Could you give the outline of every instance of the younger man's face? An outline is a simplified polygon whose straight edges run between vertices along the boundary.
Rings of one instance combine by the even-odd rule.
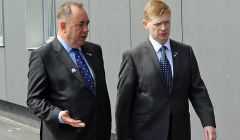
[[[149,18],[151,19],[145,20],[144,19],[143,24],[145,28],[146,28],[153,38],[154,40],[158,41],[162,45],[166,43],[168,39],[170,34],[171,20],[171,14],[169,13],[165,13],[165,14],[158,16],[153,16]]]

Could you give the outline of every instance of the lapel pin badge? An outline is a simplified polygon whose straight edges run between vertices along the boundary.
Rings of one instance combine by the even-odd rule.
[[[178,52],[174,52],[173,56],[176,57],[178,54]]]
[[[72,68],[71,71],[74,75],[76,73],[76,69],[74,68]]]
[[[88,56],[92,56],[92,54],[91,53],[87,53]]]

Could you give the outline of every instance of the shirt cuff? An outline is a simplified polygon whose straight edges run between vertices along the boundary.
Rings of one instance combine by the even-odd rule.
[[[62,114],[62,111],[60,111],[58,115],[58,119],[59,123],[64,123],[62,120],[62,116],[61,118]]]

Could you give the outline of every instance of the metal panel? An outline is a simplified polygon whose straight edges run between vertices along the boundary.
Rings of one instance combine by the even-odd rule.
[[[240,49],[237,40],[239,39],[240,29],[239,27],[240,23],[239,9],[240,1],[213,0],[206,2],[207,1],[191,0],[183,0],[183,28],[184,42],[192,45],[199,63],[200,70],[203,78],[209,90],[209,93],[215,108],[218,134],[219,140],[223,140],[230,139],[235,140],[239,139],[240,121],[238,121],[240,117],[240,113],[237,108],[240,106],[240,96],[239,92],[240,90],[239,81],[240,77],[239,72],[240,71],[239,60]],[[199,121],[195,115],[192,116],[193,139],[198,140],[203,140],[203,132],[198,130],[202,129]]]
[[[8,1],[4,1],[4,10],[5,18],[4,22],[5,28],[5,41],[6,71],[6,87],[7,95],[6,100],[13,103],[21,105],[25,105],[27,93],[27,80],[28,52],[26,48],[26,31],[25,24],[26,26],[25,17],[25,0],[6,0]]]
[[[90,14],[89,12],[90,18],[90,41],[100,44],[102,46],[105,65],[106,75],[108,88],[110,96],[112,108],[112,116],[114,116],[116,99],[116,90],[118,79],[118,74],[120,66],[123,51],[124,51],[130,48],[130,27],[129,4],[129,0],[111,0],[113,1],[105,0],[100,1],[96,0],[94,1],[89,1],[90,7]],[[115,121],[114,117],[113,118],[113,131],[115,131]]]

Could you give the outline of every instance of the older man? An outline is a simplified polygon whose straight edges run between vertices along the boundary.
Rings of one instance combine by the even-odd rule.
[[[85,41],[88,35],[89,29],[89,17],[81,4],[74,2],[66,2],[58,8],[57,15],[58,35],[53,41],[37,50],[32,52],[30,57],[28,78],[29,78],[27,103],[30,109],[35,115],[41,119],[41,140],[109,140],[111,132],[111,113],[109,97],[106,85],[105,76],[102,53],[100,46],[89,42]]]

